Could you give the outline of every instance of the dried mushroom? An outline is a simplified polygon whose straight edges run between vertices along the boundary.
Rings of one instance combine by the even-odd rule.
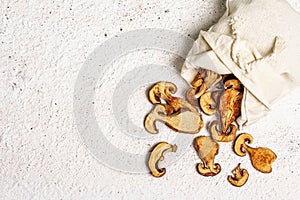
[[[236,79],[229,79],[231,80],[227,80],[224,84],[224,86],[225,90],[230,89],[234,89],[240,91],[242,90],[242,85],[240,81]]]
[[[242,186],[247,182],[249,175],[247,170],[245,169],[241,169],[240,166],[240,162],[238,165],[232,172],[234,176],[228,176],[228,181],[233,185],[237,187],[241,187]]]
[[[148,92],[149,101],[153,104],[159,104],[161,103],[161,99],[167,100],[171,100],[172,98],[172,94],[176,93],[177,89],[176,85],[172,83],[168,82],[160,82],[152,86]]]
[[[156,121],[164,122],[167,126],[174,130],[178,132],[194,134],[198,133],[204,125],[201,114],[199,113],[188,110],[184,110],[181,112],[173,114],[168,116],[167,114],[166,107],[162,105],[156,105],[154,109],[148,114],[145,120],[144,125],[147,131],[153,134],[159,133],[155,125]]]
[[[203,82],[203,77],[206,75],[202,74],[205,72],[203,71],[202,73],[200,72],[196,75],[194,79],[191,83],[192,86],[198,88],[196,87],[200,87],[201,86]]]
[[[236,140],[234,146],[234,150],[237,155],[241,156],[245,156],[247,151],[248,152],[251,159],[252,164],[255,169],[263,173],[268,173],[272,172],[272,164],[276,159],[277,157],[275,153],[271,150],[267,148],[253,148],[247,145],[246,143],[251,144],[253,140],[253,137],[249,134],[244,133],[244,134],[239,135]]]
[[[235,125],[231,124],[225,133],[219,130],[218,125],[219,124],[218,121],[214,121],[210,124],[210,128],[209,128],[212,138],[218,142],[230,142],[234,140],[236,136],[237,129]]]
[[[186,94],[186,98],[189,103],[194,106],[198,106],[198,104],[199,106],[198,101],[195,95],[197,91],[196,88],[191,88],[187,90]]]
[[[199,69],[199,71],[197,75],[195,77],[191,84],[194,88],[198,88],[198,92],[195,95],[196,99],[200,98],[207,90],[215,85],[222,80],[222,77],[217,73],[210,70],[203,69]]]
[[[240,114],[241,112],[241,104],[243,96],[242,92],[239,91],[234,89],[229,89],[225,91],[220,98],[220,102],[218,110],[220,115],[222,128],[222,132],[225,133],[226,133],[230,125],[231,124],[235,121]]]
[[[210,137],[204,136],[199,136],[194,139],[194,147],[203,163],[199,163],[197,166],[197,169],[200,174],[204,176],[214,176],[218,174],[221,170],[221,166],[217,163],[215,165],[214,161],[215,157],[218,153],[219,148],[219,144],[213,141]]]
[[[155,146],[152,151],[149,158],[148,162],[148,166],[150,170],[152,175],[155,177],[161,177],[166,173],[166,169],[164,168],[160,168],[159,166],[159,162],[165,159],[164,158],[165,153],[174,152],[178,151],[177,150],[177,146],[176,145],[172,145],[165,142],[161,142]]]
[[[200,107],[203,112],[207,115],[212,115],[216,113],[217,105],[217,104],[214,99],[213,100],[212,94],[211,92],[207,92],[201,96],[200,99]]]

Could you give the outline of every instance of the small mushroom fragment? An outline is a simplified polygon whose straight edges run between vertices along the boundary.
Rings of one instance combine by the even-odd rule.
[[[198,73],[195,77],[191,84],[194,88],[199,88],[197,93],[195,94],[195,98],[197,99],[201,97],[207,90],[215,85],[222,80],[222,77],[218,74],[217,73],[210,70],[203,69],[199,69],[199,71]]]
[[[203,82],[203,79],[205,75],[204,73],[206,72],[202,70],[200,70],[198,74],[194,77],[194,79],[191,83],[192,86],[197,88],[201,86]]]
[[[198,106],[199,105],[198,102],[197,98],[195,96],[197,90],[195,89],[197,88],[191,88],[187,90],[186,94],[186,98],[189,103],[194,106]]]
[[[230,142],[234,140],[236,136],[237,129],[235,125],[231,124],[230,125],[227,131],[224,133],[218,129],[218,121],[214,121],[210,124],[210,128],[209,128],[212,138],[218,142]]]
[[[166,173],[166,169],[164,168],[160,168],[159,166],[159,162],[164,160],[164,157],[165,153],[174,152],[178,151],[177,150],[177,146],[175,144],[173,145],[169,144],[165,142],[161,142],[155,146],[152,151],[149,158],[148,162],[148,166],[150,170],[152,175],[155,177],[161,177]]]
[[[212,115],[216,113],[217,108],[217,104],[214,99],[213,100],[212,94],[211,92],[207,92],[203,94],[200,98],[200,107],[203,112],[207,115]]]
[[[275,153],[271,150],[267,148],[253,148],[247,145],[246,143],[252,144],[253,138],[250,134],[243,133],[238,136],[235,142],[234,146],[234,150],[237,155],[242,156],[242,157],[246,155],[246,152],[248,152],[251,159],[252,164],[255,169],[263,173],[268,173],[272,172],[272,163],[275,161],[277,157]]]
[[[240,166],[241,164],[239,163],[238,165],[232,172],[234,176],[228,176],[228,181],[233,185],[237,187],[241,187],[242,186],[247,182],[249,175],[247,170],[245,169],[241,169]]]
[[[199,113],[188,110],[184,110],[180,112],[171,115],[167,115],[166,107],[162,105],[156,105],[152,111],[148,114],[145,120],[144,125],[147,131],[153,134],[157,134],[159,132],[158,131],[155,124],[157,120],[158,121],[164,122],[166,125],[175,131],[185,133],[195,134],[199,132],[204,125],[201,114]]]
[[[198,153],[199,156],[203,163],[199,163],[197,166],[197,169],[200,174],[204,176],[214,176],[218,174],[221,170],[221,166],[217,163],[215,165],[214,160],[215,156],[218,154],[219,146],[219,144],[213,141],[210,137],[204,136],[199,136],[194,139],[194,147]]]
[[[234,89],[240,91],[242,90],[242,85],[240,81],[236,79],[229,79],[231,80],[227,80],[224,84],[224,86],[225,90],[230,89]]]
[[[152,86],[148,92],[149,101],[153,104],[159,104],[161,103],[161,99],[167,100],[171,100],[173,98],[172,95],[173,94],[175,94],[177,90],[177,88],[175,84],[168,82],[161,82],[157,83],[153,86]]]

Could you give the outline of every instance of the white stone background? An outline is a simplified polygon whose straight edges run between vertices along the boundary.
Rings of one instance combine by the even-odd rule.
[[[150,199],[298,199],[300,179],[300,128],[299,124],[300,114],[300,89],[296,89],[287,97],[277,104],[272,112],[256,124],[247,129],[255,138],[253,146],[265,146],[276,152],[278,157],[275,163],[271,174],[262,174],[252,168],[248,157],[242,158],[235,156],[231,149],[231,144],[221,144],[221,148],[216,160],[222,167],[222,172],[217,176],[210,178],[200,176],[195,169],[195,164],[201,162],[192,147],[175,163],[167,168],[167,174],[158,180],[147,174],[136,174],[114,170],[98,162],[81,142],[73,116],[73,91],[77,75],[87,57],[95,48],[108,39],[127,31],[144,28],[166,28],[196,38],[200,29],[208,29],[223,13],[225,0],[200,0],[184,1],[164,0],[160,1],[150,0],[109,0],[97,1],[67,0],[63,1],[1,0],[0,21],[0,39],[1,43],[0,60],[0,114],[0,199]],[[151,63],[174,64],[175,57],[162,52],[146,51],[130,54],[112,64],[111,69],[121,67],[125,69],[132,64]],[[163,139],[171,142],[174,133],[166,133],[166,136],[158,136],[157,140],[139,144],[130,139],[116,135],[112,143],[119,146],[123,151],[147,154],[148,147]],[[239,161],[250,172],[250,178],[243,188],[236,188],[227,183],[227,176]],[[296,0],[288,0],[294,8],[300,12],[300,2]],[[139,98],[134,100],[136,105],[141,101],[145,101],[145,96],[140,95],[141,90],[136,92]],[[99,101],[95,109],[107,106]],[[133,117],[141,127],[142,120]],[[183,61],[176,61],[178,66]],[[104,89],[103,96],[108,95]],[[106,133],[107,138],[112,136]]]

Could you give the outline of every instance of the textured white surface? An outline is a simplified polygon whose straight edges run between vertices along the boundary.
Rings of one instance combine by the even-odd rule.
[[[197,1],[169,0],[160,1],[150,0],[134,1],[130,0],[124,1],[111,0],[95,2],[74,0],[70,1],[15,1],[1,0],[0,21],[0,40],[1,44],[0,59],[0,106],[0,199],[175,199],[189,198],[194,199],[230,199],[296,199],[300,194],[299,190],[300,178],[299,168],[300,146],[300,105],[299,88],[281,102],[268,116],[248,129],[255,139],[253,146],[267,146],[277,153],[278,158],[275,163],[271,174],[261,174],[253,169],[248,158],[237,157],[231,150],[231,144],[221,144],[220,152],[216,159],[222,166],[222,171],[217,177],[207,178],[199,176],[194,167],[200,160],[191,147],[178,162],[167,169],[167,173],[162,179],[156,179],[147,174],[134,174],[115,171],[97,162],[80,141],[73,118],[73,94],[74,84],[78,73],[88,55],[101,43],[122,32],[144,28],[163,28],[170,29],[195,38],[200,29],[207,29],[224,13],[224,0]],[[250,177],[247,184],[241,188],[234,188],[227,181],[227,176],[239,161],[249,171]],[[147,51],[143,63],[161,62],[174,65],[174,57],[160,54],[159,52]],[[119,62],[125,67],[140,62],[129,59],[116,61],[111,67],[117,67]],[[147,144],[134,144],[128,152],[138,149],[144,151],[148,148]],[[125,138],[121,147],[124,151],[131,144],[131,140]],[[300,3],[296,0],[289,0],[294,8],[300,11]],[[159,142],[161,138],[156,141],[149,141],[149,145]],[[120,144],[120,140],[111,140],[115,144]],[[166,136],[165,140],[171,140],[173,136]],[[178,66],[183,61],[178,61]]]

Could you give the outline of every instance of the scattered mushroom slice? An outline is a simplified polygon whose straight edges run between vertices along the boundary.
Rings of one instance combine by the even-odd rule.
[[[150,89],[148,93],[149,101],[153,104],[160,104],[161,102],[161,98],[165,100],[169,100],[173,98],[172,95],[172,94],[176,93],[177,89],[176,85],[172,83],[168,82],[161,82],[157,83],[153,86]]]
[[[246,143],[251,144],[253,141],[253,137],[249,134],[241,134],[236,138],[234,146],[234,151],[237,155],[242,157],[246,156],[246,152],[244,148],[246,145]]]
[[[198,106],[198,104],[199,106],[198,101],[195,96],[197,90],[195,89],[197,88],[191,88],[187,90],[186,94],[186,98],[189,103],[194,106]]]
[[[194,139],[194,147],[198,153],[199,156],[203,163],[199,163],[197,166],[197,169],[200,174],[204,176],[214,176],[218,174],[221,170],[221,166],[217,163],[215,165],[214,160],[215,156],[218,154],[219,146],[219,144],[213,141],[210,137],[204,136],[199,136]]]
[[[224,86],[225,90],[230,89],[234,89],[240,91],[242,90],[242,85],[240,81],[236,79],[229,79],[231,80],[227,80],[224,84]]]
[[[238,165],[232,172],[234,176],[228,176],[228,181],[233,185],[237,187],[241,187],[242,186],[247,182],[249,175],[247,170],[245,169],[241,169],[240,166],[241,164],[239,163]]]
[[[240,114],[241,110],[241,104],[243,96],[243,95],[241,92],[234,89],[227,89],[222,95],[220,99],[220,104],[218,110],[219,111],[222,124],[222,132],[225,133],[226,133],[231,123],[235,121]]]
[[[160,168],[159,166],[159,162],[165,159],[164,158],[165,153],[174,152],[178,151],[177,150],[177,146],[176,145],[172,145],[165,142],[161,142],[155,146],[152,151],[149,158],[148,162],[148,166],[150,170],[152,175],[155,177],[161,177],[166,173],[166,169],[164,168]]]
[[[167,126],[174,130],[178,132],[194,134],[198,133],[202,128],[204,125],[201,114],[196,112],[193,112],[189,110],[183,110],[182,112],[171,114],[173,115],[168,116],[167,113],[165,106],[160,105],[156,105],[154,109],[148,114],[145,120],[144,125],[147,131],[153,134],[157,134],[159,132],[158,131],[155,124],[157,120],[158,121],[164,122]]]
[[[240,156],[245,156],[247,151],[248,152],[251,159],[252,164],[255,169],[263,173],[268,173],[272,172],[272,164],[276,159],[277,157],[275,153],[271,150],[267,148],[253,148],[247,145],[246,143],[247,143],[251,144],[253,140],[252,136],[249,134],[244,133],[238,136],[235,142],[234,149],[235,153]]]
[[[212,122],[209,129],[211,134],[212,138],[218,142],[230,142],[234,140],[236,136],[237,129],[235,125],[231,124],[230,125],[227,131],[228,132],[223,133],[223,132],[218,130],[218,124],[219,124],[217,120]]]
[[[212,93],[211,92],[207,92],[201,96],[200,99],[200,107],[203,112],[207,115],[212,115],[216,113],[216,108],[217,104],[216,103],[212,97]]]

